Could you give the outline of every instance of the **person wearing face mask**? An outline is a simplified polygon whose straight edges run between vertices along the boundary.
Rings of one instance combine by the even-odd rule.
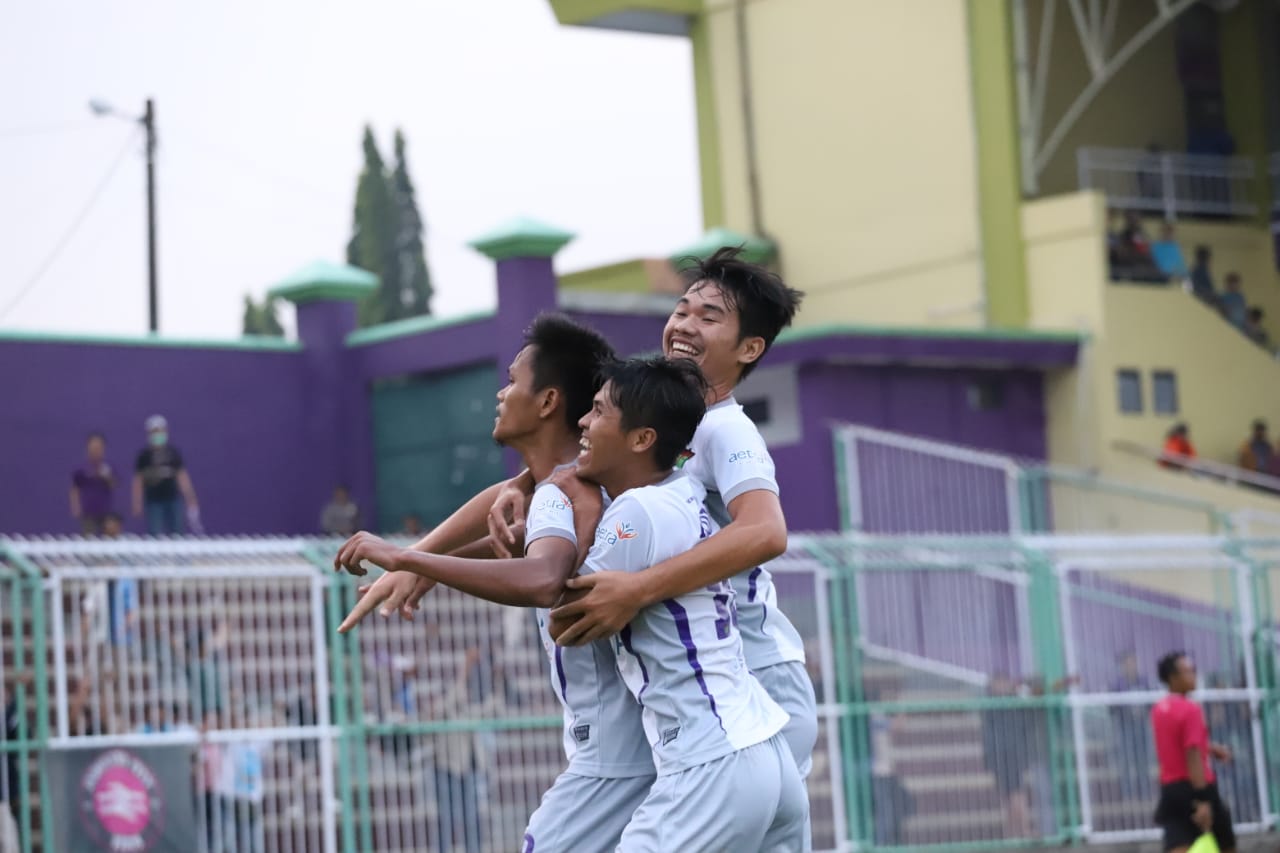
[[[169,441],[167,420],[161,415],[153,415],[146,420],[147,446],[138,454],[133,481],[132,496],[134,516],[145,516],[147,530],[150,535],[182,535],[188,524],[198,532],[199,522],[199,511],[196,493],[180,452]]]

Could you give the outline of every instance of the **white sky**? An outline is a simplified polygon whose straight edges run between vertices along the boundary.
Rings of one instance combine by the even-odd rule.
[[[464,243],[513,215],[528,215],[579,234],[556,260],[561,271],[672,251],[700,234],[691,54],[686,40],[558,26],[546,0],[385,0],[176,3],[157,0],[42,0],[0,8],[0,313],[37,274],[120,154],[123,159],[82,224],[29,293],[0,319],[0,328],[131,334],[146,331],[145,183],[141,136],[130,122],[90,115],[88,99],[100,97],[124,112],[140,114],[147,95],[156,98],[161,331],[168,336],[230,337],[239,334],[243,293],[256,295],[313,258],[341,261],[349,235],[363,124],[371,122],[389,161],[394,127],[406,132],[410,167],[427,227],[427,257],[435,288],[434,313],[445,317],[494,304],[493,266]]]

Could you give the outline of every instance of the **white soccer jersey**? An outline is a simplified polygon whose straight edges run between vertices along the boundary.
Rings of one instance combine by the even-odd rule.
[[[548,610],[536,610],[540,637],[549,660],[552,689],[564,708],[564,748],[569,761],[568,772],[581,776],[601,778],[624,778],[651,775],[655,772],[650,749],[644,734],[640,707],[620,678],[610,640],[600,640],[587,646],[563,648],[555,644],[548,631]],[[555,536],[576,544],[572,504],[559,488],[544,482],[535,491],[526,521],[526,548],[538,539]]]
[[[710,407],[698,427],[690,447],[693,454],[682,469],[704,486],[706,510],[720,528],[732,522],[726,506],[742,494],[760,489],[779,494],[774,465],[762,436],[734,398],[730,397]],[[805,658],[803,642],[798,632],[778,607],[772,576],[763,565],[732,576],[731,582],[736,594],[736,603],[746,659],[753,671],[784,662],[803,662]]]
[[[772,700],[747,668],[734,616],[732,587],[725,582],[645,608],[613,640],[618,669],[643,709],[644,726],[659,776],[682,771],[765,741],[783,728],[789,716]],[[710,521],[701,508],[701,487],[679,471],[660,484],[626,491],[604,512],[582,573],[607,570],[637,572],[692,548],[710,529]]]

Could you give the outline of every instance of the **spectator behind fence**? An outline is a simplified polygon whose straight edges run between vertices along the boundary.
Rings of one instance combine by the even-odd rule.
[[[1218,296],[1219,307],[1224,317],[1236,328],[1244,331],[1246,326],[1247,310],[1247,305],[1245,297],[1241,290],[1242,284],[1240,275],[1234,271],[1227,274],[1224,281],[1225,291]]]
[[[1112,754],[1117,757],[1113,765],[1118,764],[1121,794],[1124,801],[1148,801],[1152,790],[1151,773],[1154,762],[1154,751],[1147,724],[1148,711],[1144,705],[1117,705],[1110,708],[1113,736]],[[1136,652],[1128,651],[1121,655],[1118,662],[1118,677],[1111,682],[1110,690],[1117,693],[1143,692],[1153,689],[1153,685],[1142,674]]]
[[[1108,239],[1110,265],[1112,278],[1134,281],[1164,282],[1167,278],[1156,265],[1152,257],[1151,242],[1147,236],[1138,213],[1131,210],[1125,214],[1124,227],[1117,232],[1109,232]]]
[[[1161,239],[1153,244],[1151,249],[1152,257],[1158,269],[1164,276],[1181,281],[1189,278],[1189,271],[1181,247],[1176,239],[1173,225],[1167,223],[1163,225]]]
[[[1204,303],[1217,309],[1218,301],[1210,268],[1212,253],[1208,246],[1200,245],[1195,249],[1195,262],[1190,272],[1191,292]]]
[[[79,523],[81,533],[88,536],[100,534],[107,515],[112,512],[116,480],[114,471],[105,458],[106,447],[105,438],[101,433],[93,432],[87,439],[85,461],[73,472],[70,493],[70,508],[72,517]]]
[[[350,498],[349,490],[344,484],[335,487],[331,501],[323,508],[320,521],[321,531],[328,535],[350,537],[360,528],[360,518],[358,506]]]
[[[873,712],[868,718],[874,824],[874,840],[877,845],[896,845],[901,843],[902,825],[914,812],[914,800],[896,772],[894,738],[902,733],[906,719],[901,715]],[[894,702],[899,698],[892,689],[884,688],[872,697],[875,702]]]
[[[410,513],[403,516],[400,534],[420,539],[424,533],[424,529],[420,519],[416,514]]]
[[[1177,423],[1167,433],[1162,455],[1159,464],[1166,468],[1177,469],[1185,468],[1183,461],[1196,458],[1197,453],[1189,438],[1189,427],[1184,423]]]
[[[1253,422],[1251,435],[1240,448],[1238,459],[1239,467],[1252,473],[1271,474],[1274,454],[1268,435],[1268,428],[1266,422],[1260,419]]]
[[[1264,314],[1262,308],[1254,307],[1247,310],[1245,325],[1242,329],[1248,338],[1260,346],[1269,349],[1271,345],[1270,337],[1262,325]]]
[[[185,520],[197,533],[199,525],[199,509],[195,490],[181,454],[169,441],[167,420],[162,415],[153,415],[146,420],[147,446],[138,455],[135,466],[132,501],[134,516],[145,516],[147,529],[150,535],[180,535],[185,532],[184,507],[185,501]]]

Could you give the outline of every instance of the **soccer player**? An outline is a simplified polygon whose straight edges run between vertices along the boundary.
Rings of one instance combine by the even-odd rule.
[[[585,598],[558,608],[553,614],[557,623],[576,618],[576,622],[556,638],[562,646],[591,641],[619,632],[642,608],[730,579],[748,665],[774,700],[791,716],[785,732],[802,777],[808,774],[817,733],[816,699],[806,668],[802,639],[777,604],[771,574],[761,565],[786,551],[787,526],[779,501],[773,462],[761,434],[733,397],[733,389],[754,369],[780,332],[793,318],[802,296],[769,271],[739,259],[737,249],[722,249],[685,272],[691,285],[676,306],[662,334],[663,352],[669,357],[687,357],[699,364],[708,383],[708,410],[691,442],[692,456],[682,468],[706,488],[706,507],[720,530],[694,548],[639,573],[600,572],[569,580],[569,588],[589,590]],[[508,507],[517,512],[520,506],[507,489],[489,517],[496,540],[508,538],[502,522]]]
[[[1196,689],[1196,668],[1185,652],[1177,651],[1165,655],[1158,663],[1158,675],[1170,692],[1153,707],[1151,718],[1160,772],[1161,793],[1154,818],[1163,830],[1164,850],[1174,853],[1185,853],[1200,835],[1211,831],[1222,853],[1235,853],[1236,843],[1230,811],[1219,795],[1210,757],[1226,762],[1232,760],[1228,748],[1211,743],[1202,708],[1186,697]]]
[[[685,273],[691,284],[668,320],[661,340],[666,356],[684,356],[698,363],[709,385],[708,412],[692,441],[693,456],[684,468],[706,486],[708,509],[721,529],[692,550],[638,573],[598,573],[570,580],[570,586],[589,591],[585,597],[556,610],[558,625],[572,624],[557,640],[564,645],[593,641],[619,632],[644,606],[731,579],[748,664],[769,693],[790,715],[785,734],[802,775],[808,774],[817,733],[816,699],[804,663],[804,648],[797,632],[778,607],[770,573],[761,565],[785,552],[787,529],[779,501],[773,463],[761,435],[732,396],[734,387],[754,369],[778,335],[792,320],[803,295],[764,268],[739,260],[737,250],[723,248]],[[526,474],[477,495],[444,524],[471,525],[475,507],[489,498],[489,527],[497,547],[516,541],[507,514],[520,524],[534,480]],[[377,606],[384,616],[396,612],[408,619],[429,587],[404,576],[387,575],[378,580],[346,619],[352,625]],[[569,496],[581,500],[578,529],[594,530],[589,490]]]
[[[659,777],[624,832],[618,850],[624,853],[669,853],[673,851],[796,851],[802,849],[808,825],[808,802],[795,762],[781,733],[787,717],[748,669],[731,605],[732,590],[723,580],[643,607],[613,639],[618,669],[643,709],[643,721]],[[583,435],[577,475],[602,487],[612,501],[604,513],[582,570],[588,577],[600,572],[636,573],[690,550],[710,531],[700,484],[672,466],[691,440],[705,409],[705,386],[697,366],[687,359],[635,359],[612,366],[590,412],[582,419]]]
[[[654,768],[638,705],[619,676],[613,651],[606,641],[566,650],[555,646],[547,632],[547,609],[562,595],[564,581],[579,562],[573,512],[566,498],[553,484],[540,484],[528,516],[525,557],[518,560],[472,559],[433,555],[396,547],[368,533],[356,534],[340,550],[334,564],[359,574],[364,559],[393,572],[411,573],[485,599],[509,605],[538,607],[538,625],[551,663],[551,685],[564,710],[564,746],[569,762],[532,816],[525,837],[536,840],[538,853],[613,851],[629,818],[645,798],[654,779]],[[529,471],[542,482],[559,466],[573,463],[579,453],[579,418],[587,411],[600,381],[598,373],[613,351],[599,335],[559,316],[544,316],[535,321],[527,334],[526,344],[510,366],[508,384],[498,392],[498,412],[493,433],[495,440],[520,452]],[[481,552],[493,556],[487,542]]]

